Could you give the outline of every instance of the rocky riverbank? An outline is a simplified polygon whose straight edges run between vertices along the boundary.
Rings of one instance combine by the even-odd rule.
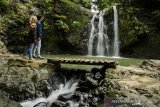
[[[4,55],[0,55],[0,103],[2,103],[4,107],[19,107],[19,102],[27,100],[32,100],[39,97],[47,97],[54,88],[57,89],[56,85],[53,80],[57,83],[69,80],[74,77],[74,78],[79,79],[78,86],[73,96],[68,98],[66,94],[62,95],[58,97],[58,102],[53,103],[52,105],[57,107],[61,107],[66,106],[64,102],[74,98],[79,102],[81,99],[80,105],[82,106],[93,107],[103,103],[104,106],[104,99],[113,98],[123,99],[127,99],[130,101],[139,101],[135,103],[139,106],[142,105],[145,107],[156,107],[160,106],[159,104],[160,98],[160,60],[153,60],[145,61],[139,66],[132,66],[126,67],[117,65],[116,69],[109,68],[104,71],[104,69],[94,68],[90,72],[82,70],[76,69],[68,69],[58,68],[53,64],[47,63],[47,60],[36,60],[32,61],[24,59],[17,55],[3,54]],[[131,107],[132,103],[125,103],[125,106]],[[111,105],[115,103],[107,103],[105,102],[106,106],[107,104]],[[54,86],[50,90],[50,85]],[[120,106],[124,107],[123,102]],[[56,79],[57,76],[60,79]],[[83,102],[81,98],[81,97],[83,97]]]
[[[158,60],[150,60],[148,61],[144,61],[139,67],[137,66],[128,66],[130,67],[117,66],[117,69],[109,71],[107,74],[106,80],[111,82],[112,83],[110,88],[107,88],[108,91],[112,90],[114,94],[113,96],[119,98],[126,98],[130,100],[131,101],[133,101],[133,99],[139,101],[140,105],[142,105],[145,107],[159,107],[160,105],[160,61]]]
[[[44,85],[43,85],[46,79],[51,75],[54,70],[54,65],[50,64],[47,64],[45,60],[41,61],[32,61],[25,59],[22,58],[17,55],[9,55],[11,54],[6,55],[2,54],[4,55],[0,55],[0,90],[5,92],[9,99],[17,101],[17,102],[20,101],[28,99],[33,99],[39,97],[37,96],[42,96],[43,92],[44,94],[43,90],[45,89]],[[5,105],[2,107],[10,107],[12,106]],[[2,99],[1,102],[3,100],[1,97],[0,99]],[[15,105],[14,107],[16,107]]]

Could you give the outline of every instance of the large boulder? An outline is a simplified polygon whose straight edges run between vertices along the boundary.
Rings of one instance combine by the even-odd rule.
[[[49,64],[44,60],[40,61],[33,61],[25,59],[20,58],[19,56],[13,55],[9,55],[7,56],[0,56],[0,89],[4,91],[8,94],[9,98],[16,101],[23,101],[23,99],[27,99],[34,98],[40,96],[45,96],[45,89],[47,89],[46,85],[45,80],[47,80],[49,76],[53,73],[54,69],[54,65],[53,64]]]

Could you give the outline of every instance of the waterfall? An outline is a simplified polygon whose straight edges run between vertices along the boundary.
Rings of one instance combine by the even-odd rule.
[[[114,46],[113,53],[113,57],[119,57],[119,43],[118,30],[118,15],[116,6],[113,6],[114,14]]]
[[[91,30],[88,44],[88,55],[91,56],[93,55],[93,42],[96,35],[95,32],[96,32],[95,25],[95,18],[96,18],[99,11],[97,8],[97,6],[93,3],[97,0],[92,0],[91,5],[91,11],[93,15],[91,22]]]
[[[97,55],[100,56],[104,56],[104,48],[105,50],[104,45],[104,22],[103,17],[104,13],[101,11],[99,14],[99,18],[98,31],[98,38],[97,51]]]
[[[94,35],[95,29],[94,22],[95,18],[97,15],[97,13],[94,13],[94,14],[91,21],[91,26],[92,24],[91,31],[88,45],[88,55],[90,55],[90,56],[94,54],[92,53],[93,51],[93,41],[95,37],[95,33]]]
[[[104,17],[104,11],[99,11],[97,7],[94,3],[95,2],[98,0],[92,0],[91,5],[91,11],[93,14],[93,16],[91,22],[91,29],[88,45],[88,54],[89,56],[93,56],[93,53],[94,50],[93,48],[96,47],[96,52],[95,51],[94,53],[96,53],[96,55],[99,56],[103,56],[107,55],[108,57],[109,53],[109,41],[108,36],[109,35],[105,34],[105,30],[107,34],[106,24],[105,26],[104,21],[103,15]],[[98,19],[99,20],[98,24],[97,24],[95,19]],[[97,42],[97,46],[93,46],[96,44],[93,42]],[[95,41],[95,36],[97,40],[98,39],[99,40]],[[106,53],[105,55],[105,51],[106,49]]]
[[[99,11],[97,6],[96,4],[97,0],[92,0],[91,3],[91,11],[93,14],[93,16],[91,22],[91,28],[89,40],[88,45],[88,55],[90,56],[94,56],[92,55],[96,54],[96,56],[106,56],[119,57],[120,55],[119,43],[118,26],[118,15],[116,6],[113,6],[114,14],[114,37],[113,41],[109,42],[109,38],[107,34],[107,28],[109,27],[106,27],[105,22],[103,16],[104,18],[104,13],[106,12],[102,11]],[[96,52],[94,52],[95,50],[95,46],[96,48]]]

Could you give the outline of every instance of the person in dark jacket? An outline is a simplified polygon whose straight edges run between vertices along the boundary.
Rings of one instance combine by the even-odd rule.
[[[29,24],[30,22],[29,34],[28,32],[27,40],[27,44],[28,44],[25,50],[24,55],[24,56],[28,55],[29,57],[29,59],[33,59],[32,54],[33,49],[34,45],[35,41],[36,43],[37,35],[37,17],[35,16],[31,16],[30,19]]]
[[[41,43],[43,31],[42,21],[44,20],[44,16],[38,15],[40,16],[37,16],[38,21],[37,22],[37,43],[34,44],[33,55],[34,58],[38,58],[43,59],[43,57],[41,55]]]

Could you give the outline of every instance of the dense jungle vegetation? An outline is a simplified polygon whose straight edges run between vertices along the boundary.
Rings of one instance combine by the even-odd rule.
[[[55,54],[58,53],[87,54],[87,44],[89,36],[90,29],[89,28],[92,15],[90,12],[91,5],[90,4],[91,0],[0,0],[0,35],[2,40],[6,45],[11,52],[17,53],[22,52],[26,44],[25,39],[27,35],[28,29],[28,19],[30,14],[34,13],[38,14],[42,14],[45,16],[45,20],[43,24],[44,26],[43,51],[45,53],[51,53]],[[97,4],[101,10],[107,10],[105,17],[106,22],[109,26],[109,36],[113,35],[112,25],[113,27],[113,11],[112,6],[116,3],[118,9],[119,19],[119,29],[121,52],[121,56],[152,58],[160,58],[160,36],[159,38],[160,32],[160,0],[98,0]]]

